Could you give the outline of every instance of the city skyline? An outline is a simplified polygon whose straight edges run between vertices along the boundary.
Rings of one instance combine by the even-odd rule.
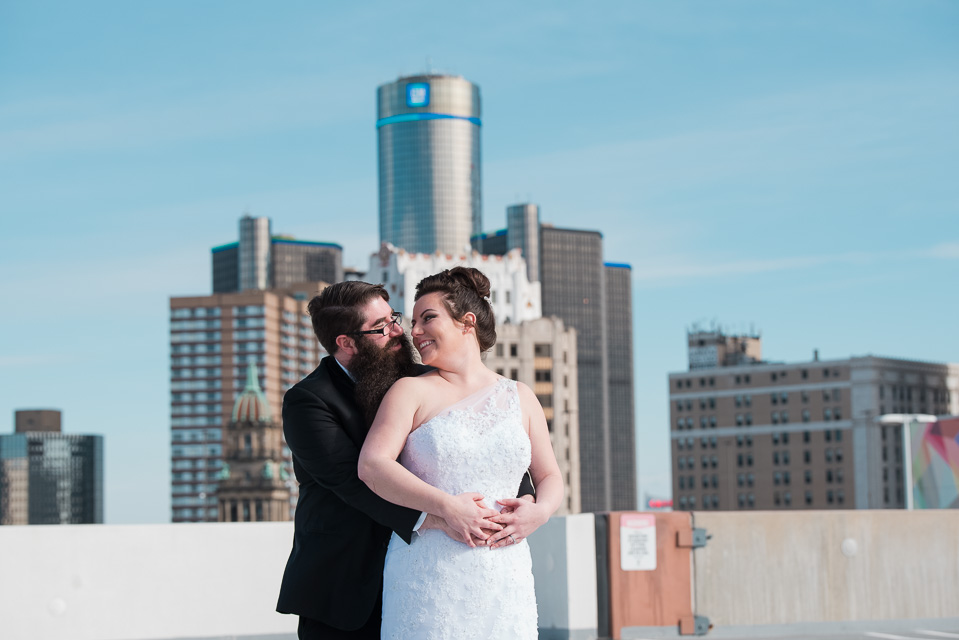
[[[868,354],[938,362],[959,362],[959,338],[946,322],[959,308],[950,286],[959,274],[959,188],[952,177],[959,166],[959,44],[954,37],[959,8],[945,1],[837,6],[827,2],[623,3],[543,9],[505,5],[447,8],[442,15],[381,3],[362,8],[289,5],[281,12],[251,3],[135,7],[112,3],[34,5],[15,1],[0,9],[0,167],[5,233],[0,236],[1,294],[7,302],[0,324],[3,412],[31,406],[60,406],[74,425],[93,425],[106,438],[105,513],[107,523],[169,521],[169,296],[210,295],[209,250],[232,236],[243,213],[273,218],[275,233],[342,245],[344,265],[362,268],[378,247],[375,90],[400,76],[432,70],[461,75],[480,86],[483,94],[483,231],[505,227],[505,207],[526,201],[540,205],[542,222],[603,233],[606,260],[632,264],[639,497],[670,492],[668,373],[686,368],[686,329],[695,322],[761,329],[767,360],[808,362],[814,348],[827,360]]]

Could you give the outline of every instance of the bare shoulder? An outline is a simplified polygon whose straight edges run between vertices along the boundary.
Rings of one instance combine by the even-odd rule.
[[[516,382],[517,390],[521,406],[526,413],[537,411],[542,412],[542,408],[538,398],[529,386],[521,382]]]
[[[436,386],[439,377],[435,372],[431,372],[418,376],[401,378],[395,382],[389,391],[389,395],[399,395],[407,397],[412,396],[420,396],[431,392]]]

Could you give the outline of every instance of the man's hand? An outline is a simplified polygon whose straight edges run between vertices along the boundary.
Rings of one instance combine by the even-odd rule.
[[[536,504],[532,496],[526,495],[521,498],[505,498],[497,501],[503,508],[500,513],[487,519],[490,523],[502,524],[504,529],[486,539],[490,549],[500,548],[521,542],[549,519],[549,514]]]

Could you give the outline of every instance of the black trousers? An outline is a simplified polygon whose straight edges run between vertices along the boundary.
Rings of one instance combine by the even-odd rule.
[[[377,600],[369,620],[360,629],[347,631],[334,628],[320,621],[300,616],[298,626],[298,640],[380,640],[382,602],[382,595]]]

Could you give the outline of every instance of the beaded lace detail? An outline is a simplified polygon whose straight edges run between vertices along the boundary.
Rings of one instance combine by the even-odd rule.
[[[424,640],[490,638],[536,639],[537,618],[529,549],[525,540],[501,549],[473,548],[450,539],[442,531],[428,530],[407,545],[394,534],[388,551],[384,576],[384,600],[382,638],[420,639]],[[451,494],[475,491],[486,496],[486,505],[497,510],[496,499],[515,496],[532,457],[529,438],[522,424],[522,414],[515,381],[504,379],[443,411],[412,432],[398,461],[421,479]]]

